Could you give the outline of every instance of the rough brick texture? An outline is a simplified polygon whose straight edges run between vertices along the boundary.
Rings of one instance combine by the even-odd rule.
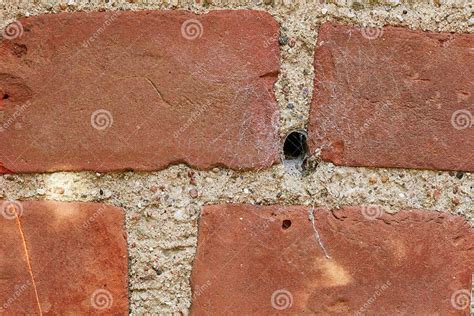
[[[2,95],[2,130],[0,134],[1,162],[0,172],[37,172],[63,170],[88,170],[105,171],[129,169],[142,170],[161,169],[172,163],[184,162],[199,168],[207,168],[220,165],[238,169],[269,167],[278,160],[278,111],[272,88],[279,71],[278,25],[269,14],[257,11],[216,11],[201,15],[180,11],[143,11],[139,12],[120,12],[70,13],[37,16],[20,20],[24,34],[12,40],[3,39],[0,45],[0,91]]]
[[[471,77],[474,72],[474,34],[433,33],[386,26],[382,29],[360,29],[353,27],[325,23],[320,29],[314,60],[315,68],[315,88],[310,117],[309,134],[311,151],[316,152],[319,148],[323,159],[339,165],[385,167],[394,167],[474,171],[474,104],[474,82]]]
[[[14,202],[0,201],[0,275],[0,315],[38,315],[42,313],[50,315],[107,313],[117,315],[128,315],[127,260],[126,236],[124,230],[124,216],[122,210],[111,206],[91,203],[68,203],[35,201],[31,202]]]
[[[332,315],[336,314],[379,315],[468,315],[468,297],[466,293],[470,291],[472,267],[474,260],[474,231],[463,218],[442,213],[417,210],[400,211],[395,215],[391,215],[376,207],[347,207],[332,211],[321,209],[314,210],[314,229],[311,220],[310,207],[293,206],[215,205],[204,207],[199,226],[198,250],[192,273],[193,301],[192,310],[195,315],[216,314],[273,314],[280,312],[293,315],[300,314]],[[459,300],[459,295],[464,295],[464,301]]]

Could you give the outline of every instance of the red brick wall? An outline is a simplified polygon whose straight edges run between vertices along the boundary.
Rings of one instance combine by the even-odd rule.
[[[271,15],[262,11],[226,10],[201,15],[180,11],[105,12],[41,15],[16,21],[5,28],[0,45],[0,108],[3,120],[0,131],[0,173],[15,174],[64,171],[123,172],[159,171],[180,162],[202,171],[218,167],[255,172],[281,164],[284,139],[280,138],[279,124],[281,115],[274,88],[280,73],[282,39],[279,25]],[[198,247],[191,278],[193,303],[191,311],[196,314],[270,314],[280,312],[292,314],[413,314],[468,315],[474,258],[474,231],[463,216],[414,208],[390,210],[368,203],[331,209],[298,205],[222,204],[203,206],[199,226]],[[466,34],[436,33],[398,27],[364,28],[332,22],[320,25],[314,53],[314,91],[307,126],[308,150],[303,166],[323,161],[350,167],[395,168],[466,172],[474,172],[474,103],[474,35]],[[123,209],[96,203],[3,200],[0,209],[0,273],[0,311],[8,314],[129,313],[127,245]],[[198,190],[188,191],[193,199],[199,198]]]

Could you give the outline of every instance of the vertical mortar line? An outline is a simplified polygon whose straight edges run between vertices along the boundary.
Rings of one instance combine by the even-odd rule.
[[[28,267],[28,269],[32,282],[39,311],[40,315],[43,315],[38,293],[35,280],[32,269],[32,267],[29,254],[28,252],[27,245],[22,226],[21,222],[16,209],[17,208],[13,207],[13,211],[14,211],[16,217],[16,221],[22,241],[26,259]]]

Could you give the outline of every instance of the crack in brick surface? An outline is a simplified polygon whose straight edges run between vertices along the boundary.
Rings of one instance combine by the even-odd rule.
[[[43,314],[39,298],[39,296],[33,272],[32,267],[31,259],[29,254],[27,244],[22,225],[21,221],[15,206],[11,206],[15,215],[15,219],[17,224],[19,233],[22,241],[23,246],[29,274],[31,278],[31,280],[35,294],[35,296],[39,312],[40,315],[44,315]]]
[[[314,207],[313,207],[309,209],[308,216],[310,221],[311,221],[315,239],[316,240],[323,251],[325,256],[327,259],[331,259],[331,258],[326,249],[321,239],[319,232],[316,227],[315,223],[315,219],[314,212],[315,211]]]

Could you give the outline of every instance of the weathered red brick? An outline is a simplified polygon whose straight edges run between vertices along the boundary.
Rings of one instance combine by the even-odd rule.
[[[0,90],[5,97],[2,101],[3,112],[0,161],[5,169],[15,172],[36,172],[60,170],[92,170],[105,171],[129,169],[142,170],[162,169],[170,164],[184,162],[202,169],[222,165],[232,168],[245,169],[268,167],[278,160],[278,108],[272,90],[279,71],[278,25],[269,14],[258,11],[218,11],[200,15],[182,11],[143,11],[139,12],[109,12],[49,14],[20,20],[23,34],[13,39],[4,38],[0,44]]]
[[[128,315],[128,263],[123,211],[115,207],[92,203],[71,203],[40,201],[16,202],[0,201],[0,287],[0,315],[39,315],[40,311],[45,314],[91,314],[104,313],[118,315]]]
[[[457,34],[424,32],[395,27],[386,27],[382,29],[360,29],[344,25],[324,24],[320,29],[314,60],[315,70],[314,95],[310,116],[309,135],[311,152],[317,152],[320,148],[322,159],[341,165],[381,167],[394,167],[474,171],[474,104],[474,82],[471,77],[474,72],[474,34]]]
[[[200,223],[197,256],[194,263],[192,278],[193,297],[192,312],[197,315],[212,314],[257,314],[264,315],[282,312],[293,315],[306,314],[332,315],[336,314],[405,315],[468,315],[468,304],[471,285],[472,264],[474,260],[474,231],[463,218],[439,212],[416,210],[407,210],[391,215],[376,207],[347,207],[336,210],[314,209],[314,229],[311,220],[311,207],[292,206],[216,205],[204,207]]]

